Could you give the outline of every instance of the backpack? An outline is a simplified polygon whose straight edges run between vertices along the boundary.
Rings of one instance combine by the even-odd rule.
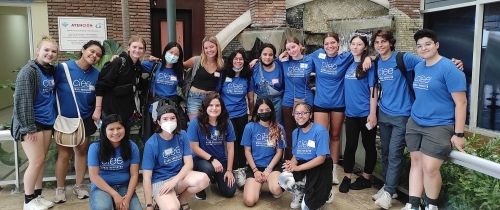
[[[396,56],[396,60],[397,68],[398,68],[405,79],[406,84],[409,91],[411,100],[414,101],[415,99],[415,95],[413,87],[413,81],[415,77],[415,72],[413,71],[408,72],[406,67],[404,63],[404,59],[403,59],[405,52],[398,52]],[[378,97],[380,98],[381,93],[382,89],[379,79],[378,74],[378,61],[380,57],[381,56],[377,55],[374,61],[374,66],[375,70],[374,72],[376,85],[374,86],[378,88]],[[374,97],[374,93],[372,93],[372,97]]]
[[[193,68],[186,70],[183,77],[184,83],[182,84],[182,88],[181,93],[182,91],[182,97],[187,101],[189,91],[192,85],[192,83],[197,72],[201,64],[201,60],[200,56],[196,56],[194,60],[194,63]]]

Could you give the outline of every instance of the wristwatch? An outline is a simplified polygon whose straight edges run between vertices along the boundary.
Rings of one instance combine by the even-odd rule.
[[[463,133],[459,133],[455,132],[454,135],[458,137],[463,138],[464,137],[464,133],[462,132]]]

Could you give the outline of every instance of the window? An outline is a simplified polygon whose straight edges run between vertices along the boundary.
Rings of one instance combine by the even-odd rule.
[[[478,127],[498,131],[500,131],[500,60],[497,58],[500,58],[500,2],[483,5],[484,9],[483,30],[481,46],[481,64],[479,86],[478,117]]]

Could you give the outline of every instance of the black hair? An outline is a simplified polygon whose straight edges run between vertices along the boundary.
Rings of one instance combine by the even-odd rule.
[[[252,77],[252,73],[249,66],[249,62],[247,58],[246,53],[244,49],[240,48],[240,49],[233,51],[228,58],[225,63],[225,68],[224,66],[223,74],[227,77],[234,78],[235,76],[235,71],[231,68],[233,68],[233,59],[238,55],[236,54],[241,54],[243,58],[244,62],[243,64],[243,68],[240,73],[239,77],[244,78],[248,80]]]
[[[173,132],[171,133],[174,134],[174,135],[179,133],[181,129],[181,124],[178,111],[176,107],[168,104],[166,104],[157,108],[157,118],[156,120],[158,125],[156,128],[155,132],[157,133],[161,133],[162,131],[162,130],[159,123],[158,123],[160,120],[162,115],[168,113],[172,113],[175,115],[176,119],[177,126]]]
[[[275,122],[276,120],[276,116],[274,106],[272,102],[267,98],[258,98],[255,103],[254,109],[252,115],[252,121],[258,122],[260,120],[257,114],[258,114],[258,108],[261,106],[259,105],[265,104],[269,106],[271,110],[271,120],[269,121]]]
[[[274,45],[270,43],[263,43],[261,46],[260,50],[259,51],[259,57],[260,57],[262,53],[265,48],[270,48],[273,52],[274,57],[276,57],[276,49]]]
[[[104,47],[99,41],[93,40],[89,40],[88,42],[84,44],[82,48],[85,49],[86,49],[94,45],[99,47],[101,50],[101,59],[103,55],[104,57],[105,52],[105,48]],[[81,58],[82,54],[80,51],[80,56]]]
[[[384,29],[381,29],[376,32],[376,33],[372,35],[371,42],[371,47],[374,47],[374,44],[377,37],[380,37],[388,41],[390,44],[391,51],[394,51],[395,49],[396,40],[393,35],[392,31]]]
[[[173,64],[173,69],[176,76],[179,79],[183,78],[183,72],[184,68],[183,63],[184,59],[183,50],[180,44],[176,42],[169,42],[164,48],[162,53],[161,60],[162,66],[166,66],[166,62],[164,58],[166,54],[171,48],[176,47],[179,49],[179,57],[177,62]]]
[[[367,37],[362,35],[355,35],[352,37],[351,38],[349,43],[352,43],[353,39],[358,38],[364,43],[365,47],[365,49],[361,55],[361,58],[359,63],[356,68],[356,75],[357,79],[360,79],[366,76],[367,74],[367,72],[363,70],[363,62],[365,59],[369,54],[369,43]]]
[[[221,106],[221,112],[219,116],[217,118],[217,123],[216,128],[219,132],[221,136],[224,136],[226,133],[229,117],[229,115],[224,103],[224,102],[219,94],[215,92],[210,92],[205,98],[202,102],[202,105],[200,106],[198,119],[199,121],[199,127],[203,134],[207,135],[210,133],[209,126],[209,117],[207,112],[207,108],[208,108],[212,100],[216,99],[220,102]]]
[[[106,129],[108,125],[117,122],[121,124],[124,128],[124,136],[120,142],[120,146],[121,156],[124,161],[131,159],[131,146],[129,142],[129,136],[126,127],[125,123],[121,119],[120,115],[116,114],[111,114],[106,116],[102,120],[102,125],[100,131],[100,138],[99,157],[101,162],[106,162],[110,160],[114,155],[115,148],[112,145],[106,134]]]
[[[420,29],[422,30],[418,30],[414,35],[414,39],[416,43],[419,39],[426,37],[434,41],[435,44],[436,42],[437,44],[438,40],[436,33],[432,30],[428,29]]]

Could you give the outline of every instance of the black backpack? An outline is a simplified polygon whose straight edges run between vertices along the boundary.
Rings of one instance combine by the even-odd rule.
[[[396,56],[396,58],[397,68],[398,68],[405,79],[407,87],[409,91],[411,100],[414,101],[415,99],[415,95],[413,87],[413,81],[415,77],[415,73],[413,70],[409,72],[408,72],[406,67],[404,63],[404,59],[403,59],[405,52],[398,52]],[[377,55],[374,61],[374,66],[375,72],[374,70],[375,80],[375,87],[379,88],[378,89],[378,95],[380,98],[382,88],[380,84],[379,78],[378,75],[378,61],[380,57],[381,56]],[[374,94],[372,94],[372,97],[374,97]]]

